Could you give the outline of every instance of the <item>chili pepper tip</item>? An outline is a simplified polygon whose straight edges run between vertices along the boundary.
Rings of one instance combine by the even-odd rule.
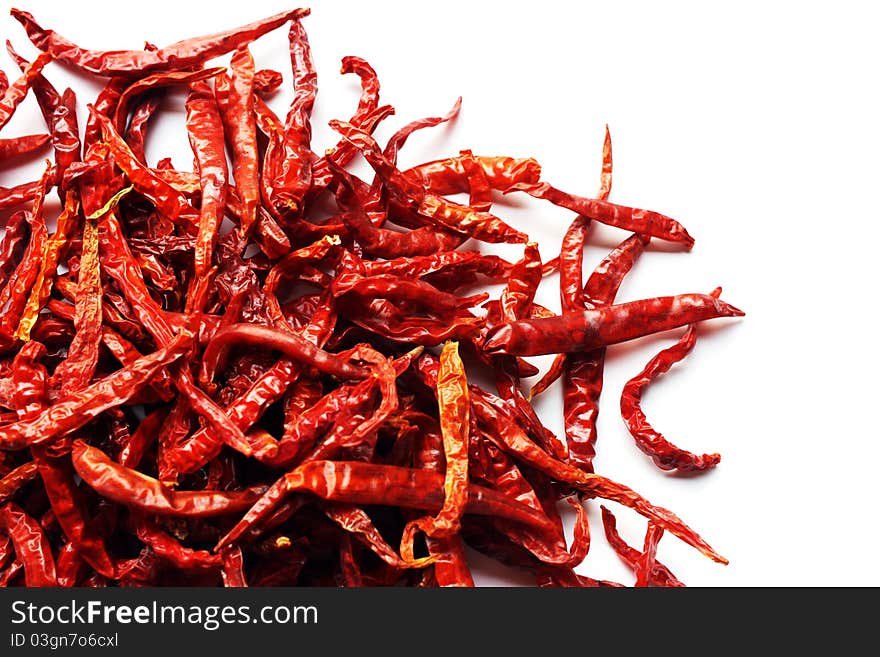
[[[734,317],[739,317],[747,315],[745,312],[723,301],[719,301],[719,305],[721,309],[723,316]]]

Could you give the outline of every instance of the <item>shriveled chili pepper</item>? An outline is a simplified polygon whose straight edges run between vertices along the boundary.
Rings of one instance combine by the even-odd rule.
[[[360,368],[343,361],[332,354],[322,351],[310,342],[294,334],[257,326],[240,324],[227,327],[214,335],[205,352],[204,358],[207,374],[206,379],[210,380],[216,367],[217,356],[222,348],[231,342],[242,342],[255,344],[276,349],[295,359],[300,360],[324,373],[348,379],[364,378],[365,374]]]
[[[24,569],[26,587],[52,587],[57,585],[57,578],[54,559],[50,544],[42,529],[36,521],[15,504],[8,502],[0,507],[0,523],[13,543],[17,557]]]
[[[145,74],[156,70],[183,69],[229,52],[254,40],[288,22],[308,15],[309,9],[297,9],[281,13],[236,29],[207,36],[185,40],[156,50],[128,51],[94,51],[81,48],[53,31],[41,28],[30,13],[12,8],[11,15],[22,24],[30,39],[38,49],[46,51],[46,55],[98,75],[116,75]]]
[[[158,557],[185,571],[198,570],[215,570],[221,567],[222,561],[220,557],[205,550],[197,550],[185,547],[171,535],[164,531],[157,525],[142,514],[136,513],[133,516],[134,527],[136,536],[145,544],[149,546]]]
[[[676,344],[663,350],[650,360],[643,370],[624,385],[620,400],[621,414],[629,430],[639,448],[650,457],[658,467],[664,470],[676,470],[684,472],[696,472],[710,469],[720,462],[720,455],[716,453],[699,455],[677,447],[671,443],[651,426],[641,408],[641,397],[644,390],[652,381],[670,369],[672,365],[681,360],[692,350],[696,342],[696,324],[691,324]],[[712,292],[713,298],[721,294],[719,288]]]
[[[215,491],[185,491],[169,489],[153,478],[115,463],[105,453],[76,439],[73,445],[72,460],[78,474],[88,485],[107,498],[121,504],[152,514],[191,517],[208,517],[233,513],[249,508],[258,498],[261,492],[260,487],[235,492]]]
[[[6,501],[18,492],[20,488],[36,478],[38,475],[38,465],[33,461],[28,461],[5,474],[0,480],[0,504]]]
[[[152,92],[142,97],[134,107],[129,124],[124,133],[125,139],[134,155],[142,162],[146,162],[145,148],[147,128],[151,119],[159,108],[162,98],[162,92]]]
[[[126,88],[116,102],[113,114],[113,124],[117,133],[121,134],[125,132],[130,103],[137,97],[163,87],[178,84],[190,84],[212,78],[224,71],[221,67],[191,71],[175,71],[156,73],[140,79]]]
[[[7,160],[34,152],[39,150],[46,146],[51,140],[51,136],[47,134],[35,134],[9,139],[0,139],[0,166]]]
[[[690,248],[694,245],[694,240],[680,223],[669,217],[652,211],[630,208],[601,200],[575,196],[557,189],[545,182],[534,185],[518,184],[512,187],[526,192],[535,197],[547,200],[556,205],[571,210],[601,223],[669,241],[681,243]]]
[[[240,48],[233,53],[231,60],[232,75],[228,76],[224,73],[215,80],[215,93],[225,129],[228,142],[232,149],[231,155],[235,185],[242,203],[242,215],[240,221],[240,229],[243,235],[248,235],[257,220],[257,208],[260,198],[259,173],[258,168],[256,126],[254,116],[253,100],[255,69],[253,58],[247,48]]]
[[[446,195],[458,193],[466,193],[470,191],[470,183],[466,164],[474,159],[481,167],[493,190],[505,191],[519,184],[535,184],[539,182],[541,174],[540,164],[534,158],[520,159],[503,156],[482,156],[458,155],[460,156],[425,163],[404,171],[404,175],[418,181],[434,194]]]
[[[188,135],[198,165],[201,185],[201,202],[199,214],[199,227],[195,248],[195,277],[202,278],[206,276],[211,265],[214,245],[225,208],[226,198],[227,168],[223,137],[223,127],[213,91],[205,81],[191,82],[189,95],[186,102]]]
[[[629,340],[692,323],[720,317],[732,317],[745,316],[742,311],[714,297],[700,294],[683,294],[677,296],[661,297],[597,308],[557,317],[509,322],[496,327],[487,337],[482,349],[489,353],[503,353],[528,356],[566,352],[585,351]]]

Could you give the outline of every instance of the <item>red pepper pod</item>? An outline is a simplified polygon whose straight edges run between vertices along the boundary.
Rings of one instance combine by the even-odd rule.
[[[483,351],[491,354],[500,353],[527,356],[587,351],[712,318],[745,316],[744,312],[712,296],[703,294],[683,294],[675,296],[659,297],[597,308],[555,317],[520,320],[499,325],[490,330],[483,344]]]
[[[510,189],[524,191],[537,198],[547,200],[556,205],[571,210],[601,223],[673,242],[683,243],[688,249],[693,246],[694,240],[679,222],[657,212],[618,205],[604,200],[576,196],[562,191],[545,182],[535,185],[515,185]]]
[[[153,514],[197,518],[239,513],[252,506],[264,489],[259,487],[240,491],[190,491],[172,490],[153,478],[115,463],[102,451],[77,439],[73,444],[71,456],[74,467],[83,481],[101,495],[119,504]]]
[[[157,50],[97,51],[82,48],[53,31],[42,28],[30,13],[13,8],[10,13],[24,27],[28,37],[37,48],[63,62],[97,75],[121,75],[146,74],[157,70],[184,69],[232,51],[289,22],[306,16],[311,12],[307,7],[284,12],[239,28],[206,36],[188,39]]]
[[[685,472],[701,472],[715,467],[721,461],[721,456],[716,453],[698,455],[675,446],[651,426],[641,406],[641,397],[644,390],[651,382],[669,370],[672,365],[681,360],[692,350],[696,342],[696,326],[691,324],[678,342],[669,348],[663,350],[650,360],[643,370],[624,385],[621,395],[620,404],[621,416],[640,450],[647,454],[659,468],[669,471],[674,470]]]

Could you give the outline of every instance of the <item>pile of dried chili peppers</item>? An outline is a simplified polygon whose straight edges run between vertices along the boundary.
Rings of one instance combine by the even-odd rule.
[[[743,314],[719,299],[719,291],[617,303],[614,298],[623,278],[654,239],[692,246],[685,227],[665,215],[611,203],[611,144],[606,138],[600,191],[595,198],[576,196],[545,183],[536,160],[460,153],[401,171],[396,156],[412,132],[451,120],[458,111],[408,123],[381,146],[371,134],[395,110],[379,101],[379,81],[371,65],[356,56],[342,59],[342,73],[358,75],[363,92],[348,119],[330,122],[340,141],[325,152],[312,149],[310,121],[318,87],[301,8],[227,32],[141,50],[98,52],[80,47],[16,9],[12,12],[41,54],[29,62],[7,45],[22,74],[12,83],[0,75],[0,128],[32,91],[47,125],[47,134],[0,139],[3,160],[55,151],[41,178],[0,190],[5,222],[0,251],[0,584],[33,586],[248,585],[473,585],[465,545],[532,574],[539,585],[619,586],[576,573],[591,547],[586,503],[594,498],[615,502],[648,519],[643,546],[629,546],[617,533],[612,512],[602,506],[605,535],[640,585],[680,586],[679,580],[655,558],[658,540],[669,532],[717,562],[726,560],[673,513],[593,471],[598,407],[606,345],[687,326],[679,343],[657,355],[623,390],[621,412],[639,447],[664,470],[704,470],[718,464],[718,455],[697,455],[674,446],[650,426],[639,406],[643,388],[692,349],[699,321]],[[496,194],[520,191],[575,213],[557,258],[545,263],[526,233],[491,212]],[[176,170],[167,159],[149,164],[144,155],[152,118],[170,87],[186,89],[186,124],[196,171]],[[57,90],[42,72],[55,62],[106,81],[80,127],[74,92]],[[292,77],[257,68],[247,45],[278,27],[288,29]],[[623,229],[625,238],[584,282],[583,253],[591,221]],[[565,436],[554,436],[537,415],[530,400],[560,378],[564,396]],[[539,283],[558,270],[562,313],[557,314],[533,302]],[[512,262],[461,245],[467,241],[524,244],[522,259]],[[282,83],[292,86],[294,97],[286,117],[278,117],[265,101]],[[523,357],[556,354],[552,367],[526,395],[521,381],[540,372]],[[463,362],[496,378],[491,392],[468,381]],[[564,501],[576,510],[573,540],[567,543],[559,504]],[[376,174],[369,181],[355,176],[345,167],[360,154]],[[477,291],[488,282],[505,284],[499,299]],[[50,217],[46,198],[58,194],[61,210]],[[211,67],[208,60],[230,54],[229,67]],[[468,194],[466,205],[448,197]]]

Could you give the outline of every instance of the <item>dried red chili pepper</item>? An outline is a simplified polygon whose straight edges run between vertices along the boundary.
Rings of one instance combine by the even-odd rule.
[[[445,459],[444,503],[436,517],[425,517],[409,522],[404,529],[400,552],[408,561],[413,559],[413,540],[417,531],[424,532],[428,537],[445,538],[458,531],[460,518],[467,499],[468,437],[464,432],[469,428],[469,404],[467,380],[458,352],[458,343],[450,342],[445,344],[441,353],[437,383],[437,395]]]
[[[192,71],[176,71],[156,73],[136,81],[126,88],[116,102],[113,113],[113,124],[116,131],[120,134],[125,133],[130,103],[138,96],[154,91],[163,87],[178,84],[190,84],[212,78],[225,71],[221,68],[211,68]]]
[[[257,221],[257,208],[260,198],[259,173],[258,168],[256,126],[254,115],[253,100],[255,71],[254,60],[247,48],[240,48],[233,53],[230,64],[232,75],[228,76],[224,73],[217,77],[215,83],[215,93],[225,129],[227,141],[231,146],[231,156],[235,185],[242,203],[242,215],[240,219],[240,229],[242,234],[247,236]]]
[[[0,139],[0,166],[7,160],[34,152],[40,150],[51,141],[51,136],[47,134],[35,134],[9,139]]]
[[[444,494],[441,476],[427,471],[357,462],[329,461],[310,461],[290,472],[269,489],[234,528],[222,538],[215,549],[223,549],[234,541],[247,529],[262,519],[288,494],[298,491],[306,491],[324,499],[359,504],[383,504],[435,511],[441,509]],[[547,524],[543,517],[532,510],[489,489],[470,485],[468,489],[468,497],[464,513],[493,515],[533,526],[537,529],[546,528]]]
[[[21,487],[33,480],[38,476],[38,467],[36,462],[30,461],[15,468],[0,478],[0,504],[6,501],[18,492]]]
[[[29,587],[52,587],[57,585],[55,563],[50,544],[42,529],[36,521],[15,504],[9,502],[0,507],[0,525],[6,532],[13,544],[18,560],[23,567],[25,576],[25,584]]]
[[[38,49],[46,51],[46,55],[98,75],[114,75],[143,74],[157,70],[184,69],[229,52],[256,39],[288,22],[308,15],[309,9],[297,9],[281,13],[236,29],[207,36],[185,40],[156,50],[130,51],[93,51],[81,48],[53,31],[41,28],[30,13],[12,8],[11,15],[22,24],[31,40]]]
[[[232,492],[218,491],[185,491],[168,489],[156,480],[141,473],[115,463],[105,454],[96,448],[77,440],[73,444],[72,461],[77,473],[87,484],[105,497],[120,504],[153,514],[189,517],[207,517],[235,513],[248,508],[259,498],[261,487]]]
[[[528,356],[566,352],[586,351],[656,333],[692,323],[720,317],[732,317],[745,316],[742,311],[714,297],[700,294],[683,294],[677,296],[661,297],[597,308],[557,317],[515,321],[503,324],[490,331],[482,348],[488,353],[503,353]]]
[[[698,455],[673,445],[651,426],[641,408],[641,397],[644,390],[651,382],[669,370],[672,365],[681,360],[692,350],[696,342],[696,324],[691,324],[676,344],[663,350],[650,360],[643,370],[624,385],[620,400],[621,414],[629,430],[639,448],[650,457],[658,467],[664,470],[676,470],[686,472],[696,472],[710,469],[719,463],[721,458],[718,453]],[[719,287],[710,294],[714,297],[719,296],[721,291]]]
[[[514,185],[511,189],[517,189],[583,215],[601,223],[669,241],[683,243],[688,249],[693,246],[694,240],[680,223],[669,217],[655,212],[622,206],[598,199],[593,199],[572,195],[555,188],[546,182],[533,185],[525,184]]]
[[[7,124],[17,107],[27,94],[28,90],[33,82],[41,73],[46,64],[53,60],[53,56],[49,53],[41,53],[34,61],[26,67],[21,76],[4,91],[0,100],[0,129]]]
[[[214,245],[225,208],[226,198],[227,168],[223,137],[223,126],[213,91],[205,81],[190,83],[190,92],[186,102],[188,135],[199,170],[201,189],[201,202],[199,214],[199,227],[195,248],[195,276],[200,279],[206,276],[211,265]]]

